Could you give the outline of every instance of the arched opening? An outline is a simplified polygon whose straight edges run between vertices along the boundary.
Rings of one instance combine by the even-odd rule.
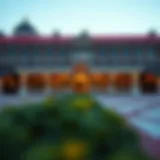
[[[2,88],[2,93],[5,94],[14,94],[18,93],[19,90],[21,86],[20,81],[20,75],[17,73],[12,73],[12,74],[4,76],[2,79],[2,86],[1,90]]]
[[[97,90],[100,91],[106,91],[110,84],[110,81],[109,74],[105,73],[94,73],[92,77],[92,87]]]
[[[157,93],[158,91],[158,77],[155,75],[151,73],[145,72],[143,72],[139,74],[139,80],[138,78],[139,82],[139,87],[141,92],[144,93]]]
[[[73,75],[71,79],[71,83],[72,91],[76,93],[86,93],[90,92],[90,84],[91,86],[90,79],[90,75],[85,73],[86,72],[77,72],[77,73]]]
[[[27,76],[26,85],[28,91],[33,92],[43,92],[45,89],[46,85],[45,76],[42,74],[37,73],[34,73],[30,74]]]
[[[50,76],[50,87],[53,89],[57,89],[55,90],[59,89],[58,90],[62,88],[60,76],[58,73],[52,73]]]
[[[61,73],[60,76],[61,85],[64,89],[68,89],[70,86],[70,82],[71,78],[70,80],[70,74],[68,73]]]
[[[133,78],[131,74],[127,73],[118,73],[115,77],[114,81],[113,82],[114,87],[117,92],[131,92],[133,85]]]
[[[57,90],[65,89],[69,89],[70,85],[70,80],[71,82],[70,78],[70,74],[68,73],[52,73],[50,76],[50,87],[53,89],[57,89],[55,90],[59,89]]]

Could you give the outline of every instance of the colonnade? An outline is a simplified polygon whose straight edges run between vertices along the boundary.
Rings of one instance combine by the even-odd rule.
[[[65,72],[63,73],[21,73],[19,74],[17,79],[15,79],[15,76],[11,75],[6,76],[2,78],[1,79],[1,83],[0,87],[1,89],[1,93],[4,94],[12,92],[15,93],[22,89],[26,91],[26,93],[38,91],[39,92],[44,92],[49,89],[55,91],[75,90],[74,89],[74,83],[73,78],[76,74],[75,75]],[[89,89],[89,90],[94,91],[92,90],[99,92],[110,92],[111,88],[116,92],[130,92],[134,89],[132,88],[137,88],[145,92],[149,92],[145,88],[149,87],[150,92],[154,92],[158,92],[158,88],[160,83],[160,77],[158,77],[154,75],[148,73],[142,78],[141,79],[142,74],[137,72],[133,73],[104,73],[98,72],[96,73],[92,73],[85,76],[89,79],[85,83],[88,83]],[[86,85],[87,88],[87,84]]]

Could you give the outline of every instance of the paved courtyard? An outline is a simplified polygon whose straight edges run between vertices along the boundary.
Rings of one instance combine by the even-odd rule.
[[[144,147],[146,151],[158,160],[159,160],[160,156],[160,97],[159,95],[155,96],[143,96],[139,95],[135,96],[114,96],[98,95],[97,98],[103,105],[104,103],[104,107],[108,107],[115,110],[117,112],[126,118],[129,123],[137,129],[141,137],[142,142],[142,146]]]

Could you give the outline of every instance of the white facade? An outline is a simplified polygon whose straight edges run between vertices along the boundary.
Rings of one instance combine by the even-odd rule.
[[[93,70],[102,70],[106,71],[121,70],[127,71],[130,70],[140,70],[150,63],[153,63],[159,60],[158,55],[160,51],[158,51],[160,44],[160,37],[153,33],[145,36],[135,38],[135,37],[125,38],[126,37],[118,38],[112,37],[100,38],[96,40],[97,44],[92,43],[96,38],[90,36],[87,31],[82,32],[79,36],[75,36],[70,43],[65,42],[61,45],[54,43],[54,39],[58,39],[62,42],[64,38],[59,32],[51,36],[44,41],[43,36],[38,35],[34,27],[26,19],[16,27],[14,31],[14,36],[10,36],[8,41],[3,39],[3,37],[0,37],[0,62],[5,64],[12,65],[19,70],[27,70],[32,72],[34,70],[44,71],[55,70],[68,70],[72,65],[72,64],[82,60],[91,65]],[[22,42],[20,39],[16,44],[15,42],[19,37],[23,37]],[[29,41],[36,38],[38,42],[33,41],[33,44]],[[42,39],[43,41],[39,40],[38,39]],[[3,40],[5,41],[3,44]],[[109,42],[112,41],[112,43]]]

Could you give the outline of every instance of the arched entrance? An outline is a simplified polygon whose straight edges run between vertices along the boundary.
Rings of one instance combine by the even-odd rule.
[[[132,74],[126,73],[118,73],[115,77],[114,81],[113,84],[114,82],[114,87],[117,92],[127,92],[127,93],[131,92],[131,91],[133,87],[133,79]]]
[[[144,93],[157,93],[158,91],[158,78],[155,74],[146,72],[143,72],[139,74],[139,80],[138,78],[139,82],[139,87],[141,92]]]
[[[105,73],[93,73],[92,76],[92,87],[97,91],[106,91],[108,88],[110,84],[110,79],[109,74]]]
[[[20,81],[20,75],[17,73],[13,73],[8,75],[7,75],[2,78],[2,86],[1,90],[2,88],[2,93],[5,94],[14,94],[18,93],[19,90],[21,86]]]
[[[31,92],[43,92],[45,88],[47,83],[46,84],[45,77],[43,74],[37,73],[32,73],[27,76],[26,86],[28,91]]]
[[[68,73],[52,73],[50,76],[50,83],[49,81],[50,87],[54,90],[58,90],[69,89],[70,85],[70,74]]]
[[[72,91],[78,93],[85,93],[90,92],[91,86],[91,74],[90,70],[88,66],[89,65],[84,62],[81,62],[77,63],[77,64],[73,66],[70,78],[71,79],[71,83]]]

